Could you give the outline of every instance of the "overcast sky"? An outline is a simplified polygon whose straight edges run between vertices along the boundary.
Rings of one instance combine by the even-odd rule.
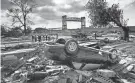
[[[61,16],[63,15],[67,15],[69,17],[86,17],[86,26],[88,27],[90,25],[89,21],[87,17],[87,12],[86,12],[84,7],[88,1],[89,0],[36,0],[36,2],[38,5],[38,7],[32,11],[31,15],[30,15],[35,24],[31,26],[33,29],[39,27],[56,28],[62,27]],[[114,3],[118,3],[120,4],[120,8],[122,8],[124,12],[124,18],[127,19],[129,18],[128,25],[131,26],[135,26],[135,2],[132,2],[135,0],[107,0],[107,1],[110,5]],[[11,24],[11,23],[10,19],[6,17],[6,11],[7,9],[12,7],[8,0],[1,0],[1,24],[7,24],[9,27]],[[67,26],[69,29],[74,28],[79,28],[81,27],[81,23],[77,22],[67,22]]]

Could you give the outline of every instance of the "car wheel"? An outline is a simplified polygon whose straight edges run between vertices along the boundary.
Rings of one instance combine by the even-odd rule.
[[[69,55],[76,55],[78,53],[79,47],[77,41],[73,40],[68,40],[65,45],[65,52]]]
[[[113,50],[109,51],[113,54],[117,54],[119,52],[115,49],[111,49]]]
[[[56,43],[63,44],[67,43],[66,42],[66,40],[62,38],[61,38],[57,40]]]
[[[111,52],[111,60],[112,58],[115,63],[115,60],[117,60],[118,51],[116,49],[113,49],[109,52]]]
[[[109,43],[109,39],[107,38],[105,38],[104,41],[105,43]]]

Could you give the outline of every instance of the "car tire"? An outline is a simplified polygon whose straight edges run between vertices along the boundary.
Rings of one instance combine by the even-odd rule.
[[[112,62],[117,62],[118,57],[117,53],[119,52],[115,49],[113,49],[109,52],[111,52],[111,57],[110,58],[114,61]]]
[[[113,49],[109,52],[113,53],[117,53],[119,52],[115,49]]]
[[[79,45],[78,45],[77,41],[76,41],[72,39],[70,40],[68,40],[65,45],[65,52],[70,56],[76,55],[77,54],[79,49]]]
[[[107,38],[105,38],[104,41],[105,43],[109,43],[109,39]]]
[[[62,38],[61,38],[55,41],[57,42],[55,43],[64,44],[66,43],[66,40]]]

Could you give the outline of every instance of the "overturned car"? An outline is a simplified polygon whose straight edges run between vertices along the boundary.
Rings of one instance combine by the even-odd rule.
[[[83,63],[81,64],[79,69],[82,69],[87,64],[91,63],[97,65],[95,66],[99,68],[102,67],[106,66],[110,65],[109,66],[113,64],[118,62],[119,61],[119,57],[114,54],[112,54],[112,53],[101,50],[100,50],[96,48],[92,45],[82,45],[78,44],[78,42],[77,41],[73,39],[68,39],[70,40],[65,40],[64,42],[64,40],[61,42],[56,41],[55,43],[49,42],[44,44],[44,49],[46,57],[48,57],[50,59],[62,62],[62,63],[67,65],[75,69],[75,64],[73,63]],[[96,44],[95,45],[96,47]]]

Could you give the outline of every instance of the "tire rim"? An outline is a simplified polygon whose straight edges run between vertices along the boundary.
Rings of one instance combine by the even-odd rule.
[[[115,59],[117,55],[117,51],[112,51],[112,58]]]
[[[72,52],[76,50],[77,48],[77,44],[74,42],[70,42],[68,46],[69,51],[73,51]]]
[[[112,54],[115,54],[116,56],[117,52],[115,49],[113,52],[112,50]]]

